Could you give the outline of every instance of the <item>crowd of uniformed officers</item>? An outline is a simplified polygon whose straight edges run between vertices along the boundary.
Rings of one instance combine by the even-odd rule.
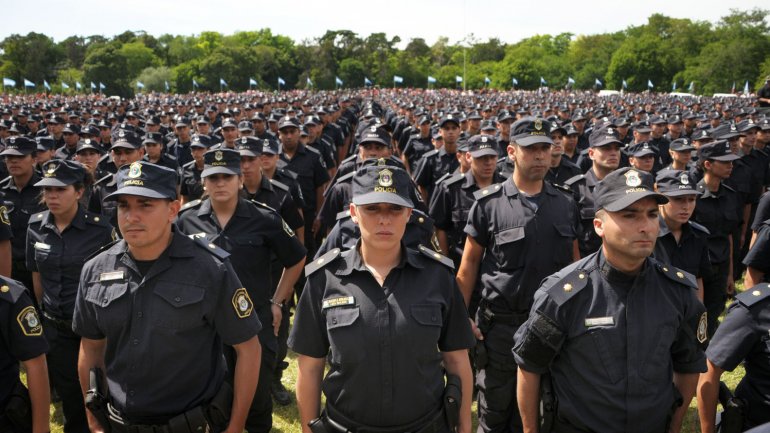
[[[687,98],[650,93],[602,96],[593,93],[384,90],[224,94],[142,95],[132,98],[6,96],[0,111],[0,432],[43,433],[50,430],[49,402],[60,401],[64,432],[169,433],[271,431],[273,404],[289,405],[293,398],[283,381],[289,347],[297,354],[296,396],[303,433],[471,433],[471,401],[477,400],[478,432],[678,432],[694,397],[702,432],[747,431],[770,421],[770,150],[770,76],[758,98]],[[733,392],[719,383],[722,374],[744,364],[745,375]]]

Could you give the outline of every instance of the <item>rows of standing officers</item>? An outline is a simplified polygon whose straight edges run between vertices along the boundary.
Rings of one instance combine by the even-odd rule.
[[[303,433],[471,433],[471,401],[477,400],[478,432],[678,432],[695,396],[702,432],[743,432],[770,422],[770,198],[770,117],[750,101],[684,100],[652,95],[603,98],[557,94],[393,94],[308,94],[304,99],[270,95],[194,95],[189,98],[26,100],[0,107],[1,170],[0,246],[0,432],[49,432],[50,400],[60,401],[64,432],[171,433],[271,431],[273,402],[287,406],[293,399],[283,380],[289,347],[297,356],[296,398]],[[733,393],[719,382],[722,374],[744,364],[746,373]]]

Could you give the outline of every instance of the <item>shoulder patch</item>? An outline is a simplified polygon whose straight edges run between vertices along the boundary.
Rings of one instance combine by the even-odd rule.
[[[232,299],[232,304],[236,314],[240,319],[246,318],[250,316],[253,310],[254,304],[250,298],[248,293],[245,288],[238,288],[234,293]]]
[[[691,227],[696,230],[704,233],[708,235],[710,235],[711,234],[709,230],[704,226],[694,221],[691,220],[688,222]]]
[[[570,187],[575,183],[585,178],[585,174],[581,174],[573,177],[565,181],[564,184],[565,186]]]
[[[35,307],[31,306],[27,306],[20,311],[16,318],[16,320],[21,329],[22,333],[26,336],[41,336],[43,332],[43,327]]]
[[[270,179],[270,183],[274,186],[282,190],[287,192],[289,191],[289,187],[286,185],[285,184],[273,179]]]
[[[672,280],[680,284],[682,284],[691,288],[697,289],[698,287],[695,277],[691,274],[685,271],[679,269],[669,265],[658,262],[654,264],[658,270],[667,277]]]
[[[350,210],[346,210],[338,213],[337,212],[336,219],[337,221],[351,217]]]
[[[422,245],[419,245],[418,249],[423,255],[428,257],[443,264],[451,269],[454,269],[454,262],[450,258],[439,253],[429,248]]]
[[[186,203],[181,207],[180,211],[182,211],[195,207],[199,206],[202,202],[202,200],[201,199],[197,199]]]
[[[766,283],[761,283],[743,292],[736,296],[736,300],[737,300],[747,307],[750,307],[756,303],[770,296],[770,284]]]
[[[589,273],[582,269],[575,269],[553,284],[548,290],[549,295],[557,305],[562,305],[587,286],[589,278]]]
[[[195,237],[191,240],[201,248],[207,251],[221,260],[228,258],[230,254],[213,243],[202,237]]]
[[[332,262],[341,256],[341,250],[338,248],[336,248],[331,250],[322,256],[314,260],[309,264],[305,268],[305,276],[308,277],[313,273],[318,270]]]
[[[479,189],[478,191],[474,192],[474,199],[477,200],[494,195],[500,192],[502,188],[501,184],[497,184],[491,185],[483,189]]]
[[[26,290],[21,284],[13,280],[6,278],[0,278],[0,300],[3,300],[12,303],[13,305]]]

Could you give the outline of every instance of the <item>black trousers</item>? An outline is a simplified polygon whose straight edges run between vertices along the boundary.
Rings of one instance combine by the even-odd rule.
[[[43,317],[45,335],[50,347],[47,357],[48,372],[51,385],[61,399],[64,418],[64,433],[89,433],[84,402],[78,377],[77,364],[81,338],[76,334],[64,323]]]
[[[711,275],[704,278],[704,302],[707,312],[707,330],[709,339],[713,336],[718,326],[718,319],[725,308],[726,296],[726,289],[730,263],[729,260],[721,263],[712,265]]]

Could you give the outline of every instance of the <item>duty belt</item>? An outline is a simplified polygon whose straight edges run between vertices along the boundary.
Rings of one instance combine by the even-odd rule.
[[[53,327],[61,331],[67,331],[72,332],[72,320],[65,320],[57,318],[44,311],[43,310],[42,315],[49,323],[53,325]]]
[[[446,424],[443,410],[439,409],[435,412],[413,423],[404,426],[396,427],[387,427],[383,428],[363,426],[350,420],[340,413],[327,403],[324,413],[323,420],[330,433],[444,433],[449,430]]]
[[[496,323],[518,325],[522,324],[530,317],[528,312],[521,313],[507,312],[495,312],[490,308],[490,304],[483,299],[482,299],[479,305],[479,313],[483,319],[491,323]]]

